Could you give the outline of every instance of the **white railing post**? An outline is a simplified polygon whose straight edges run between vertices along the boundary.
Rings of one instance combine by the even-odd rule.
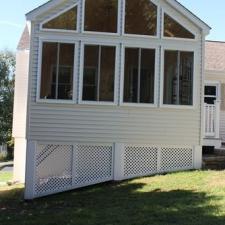
[[[206,120],[207,122],[206,117],[206,109],[207,105],[208,104],[204,103],[204,107],[203,111],[204,109],[203,118],[203,126],[204,136],[205,139],[206,135],[206,129],[207,126],[206,122],[207,124]]]
[[[220,108],[221,102],[220,100],[216,100],[215,103],[215,108],[214,119],[215,123],[214,121],[215,125],[215,138],[220,138]]]

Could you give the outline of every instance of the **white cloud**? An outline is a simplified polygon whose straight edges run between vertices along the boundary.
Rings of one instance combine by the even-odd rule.
[[[23,26],[23,25],[8,21],[0,21],[0,25],[5,25],[14,27],[18,28],[22,28]]]

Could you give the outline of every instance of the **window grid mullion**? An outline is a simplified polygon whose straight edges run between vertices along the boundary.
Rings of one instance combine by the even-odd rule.
[[[180,51],[178,51],[177,58],[177,103],[179,106],[180,102]]]
[[[58,43],[57,46],[57,57],[56,72],[56,82],[55,95],[55,99],[58,99],[58,88],[59,80],[58,82],[59,76],[59,63],[60,49],[60,43]]]
[[[140,103],[140,86],[141,72],[141,56],[142,50],[143,49],[139,48],[138,55],[138,83],[137,98],[137,102]]]
[[[98,59],[98,67],[97,82],[97,101],[100,101],[100,84],[101,70],[101,56],[102,48],[103,47],[99,46]]]

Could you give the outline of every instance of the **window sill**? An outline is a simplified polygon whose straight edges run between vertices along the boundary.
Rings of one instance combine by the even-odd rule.
[[[86,101],[80,100],[79,103],[79,105],[83,105],[98,106],[117,106],[117,103],[115,102],[111,102],[97,101]]]
[[[185,41],[186,42],[187,41],[192,42],[196,42],[198,39],[197,38],[193,39],[186,38],[172,37],[167,37],[163,36],[162,39],[162,40],[166,40],[181,41]]]
[[[120,106],[125,107],[129,107],[144,108],[155,108],[158,106],[156,104],[148,103],[126,103],[122,102],[121,104],[120,102]]]
[[[69,105],[76,104],[74,100],[60,100],[46,99],[37,99],[36,101],[37,103],[48,104],[64,104],[68,105],[71,104]]]
[[[120,33],[105,32],[90,31],[84,31],[83,29],[82,34],[86,35],[84,34],[88,35],[92,35],[101,36],[101,35],[106,36],[120,36]]]
[[[69,30],[59,29],[55,29],[41,28],[40,31],[45,32],[53,32],[64,33],[68,33],[75,34],[73,33],[78,34],[79,33],[78,30]]]
[[[166,104],[162,104],[161,103],[160,108],[167,109],[165,108],[172,109],[185,110],[190,109],[188,110],[192,110],[196,109],[196,106],[192,105],[188,106],[190,105],[172,105]]]
[[[123,37],[134,38],[140,38],[147,39],[151,38],[154,39],[158,39],[159,37],[158,33],[157,35],[149,35],[135,34],[123,33],[122,35]]]

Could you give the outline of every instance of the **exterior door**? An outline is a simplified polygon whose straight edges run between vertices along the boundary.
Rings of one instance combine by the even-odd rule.
[[[209,105],[215,104],[215,101],[218,100],[219,100],[219,85],[217,84],[207,84],[205,85],[204,96],[204,102],[207,104],[211,104]]]

